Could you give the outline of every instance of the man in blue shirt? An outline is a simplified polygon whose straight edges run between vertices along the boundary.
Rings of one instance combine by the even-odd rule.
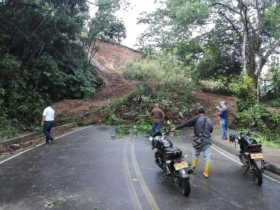
[[[219,111],[220,127],[222,139],[226,141],[228,140],[228,107],[226,101],[221,101],[219,106],[217,106],[217,108]]]

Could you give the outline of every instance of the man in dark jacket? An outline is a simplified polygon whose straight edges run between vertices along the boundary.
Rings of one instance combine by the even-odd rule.
[[[194,127],[193,149],[192,156],[192,166],[193,170],[196,168],[200,154],[202,151],[205,161],[205,162],[203,174],[205,178],[209,177],[210,160],[211,152],[211,146],[212,142],[211,133],[213,132],[213,128],[211,120],[205,115],[205,109],[201,106],[198,110],[198,115],[192,119],[185,122],[180,125],[180,126],[176,127],[176,129],[180,129],[186,127]]]

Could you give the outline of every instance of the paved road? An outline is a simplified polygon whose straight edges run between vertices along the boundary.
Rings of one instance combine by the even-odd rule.
[[[243,177],[239,165],[228,159],[213,149],[213,165],[210,179],[204,179],[201,174],[201,165],[198,169],[196,175],[191,177],[192,192],[189,198],[182,196],[171,180],[163,175],[154,163],[152,150],[147,139],[139,137],[130,137],[120,140],[112,138],[114,133],[112,128],[104,127],[91,127],[62,138],[52,145],[37,148],[0,165],[0,210],[39,210],[43,209],[78,210],[176,210],[193,209],[197,210],[216,209],[242,209],[246,210],[255,209],[279,209],[280,184],[265,178],[262,188],[255,185],[250,177]],[[184,139],[175,139],[176,145],[183,149],[186,154],[190,155],[190,144]]]

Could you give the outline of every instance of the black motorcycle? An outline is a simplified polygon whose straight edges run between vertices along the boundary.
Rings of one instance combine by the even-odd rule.
[[[262,151],[262,145],[257,143],[256,139],[251,138],[249,133],[241,133],[237,135],[230,135],[230,141],[233,142],[237,142],[239,145],[240,149],[239,158],[245,169],[244,172],[244,176],[249,170],[253,176],[255,182],[260,186],[261,186],[263,181],[264,163],[264,159]]]
[[[180,188],[183,195],[187,196],[191,193],[190,179],[189,175],[191,171],[188,163],[184,160],[182,151],[178,148],[174,146],[170,139],[168,137],[169,132],[164,132],[162,133],[158,133],[153,136],[152,143],[152,149],[156,149],[155,156],[155,161],[158,166],[162,169],[164,173],[171,176],[175,182],[179,187]]]

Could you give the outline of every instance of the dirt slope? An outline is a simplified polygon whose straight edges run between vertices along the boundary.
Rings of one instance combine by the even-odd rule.
[[[140,82],[127,80],[123,77],[123,73],[122,71],[128,62],[139,59],[144,55],[134,50],[114,43],[99,41],[97,43],[98,50],[92,63],[97,66],[99,76],[104,80],[105,86],[100,90],[94,98],[86,100],[64,100],[55,104],[54,107],[56,111],[61,118],[74,117],[82,117],[88,115],[95,110],[111,104],[114,100],[127,95],[129,91],[133,89]],[[208,93],[198,92],[193,92],[193,96],[197,99],[197,101],[208,109],[208,114],[217,128],[218,124],[218,120],[216,107],[220,101],[224,100],[228,102],[230,107],[230,124],[234,126],[234,114],[236,110],[236,100],[234,97],[224,96]],[[91,120],[99,123],[100,119]]]
[[[113,43],[97,40],[97,46],[98,50],[95,56],[95,59],[92,59],[92,63],[96,65],[98,69],[98,74],[103,80],[105,84],[103,88],[97,94],[94,98],[86,100],[64,100],[53,105],[59,116],[80,116],[84,115],[89,112],[102,107],[109,105],[112,101],[116,99],[124,96],[132,89],[136,86],[138,82],[125,80],[122,74],[122,70],[128,62],[139,59],[143,56],[141,53],[127,47]]]
[[[199,92],[195,91],[194,90],[193,95],[201,105],[202,105],[206,108],[207,112],[207,114],[211,119],[215,127],[218,127],[219,125],[218,114],[216,107],[219,103],[221,101],[225,101],[228,103],[230,112],[229,113],[229,124],[231,128],[235,128],[236,127],[235,114],[237,111],[236,98],[231,96],[225,96],[211,93]]]

